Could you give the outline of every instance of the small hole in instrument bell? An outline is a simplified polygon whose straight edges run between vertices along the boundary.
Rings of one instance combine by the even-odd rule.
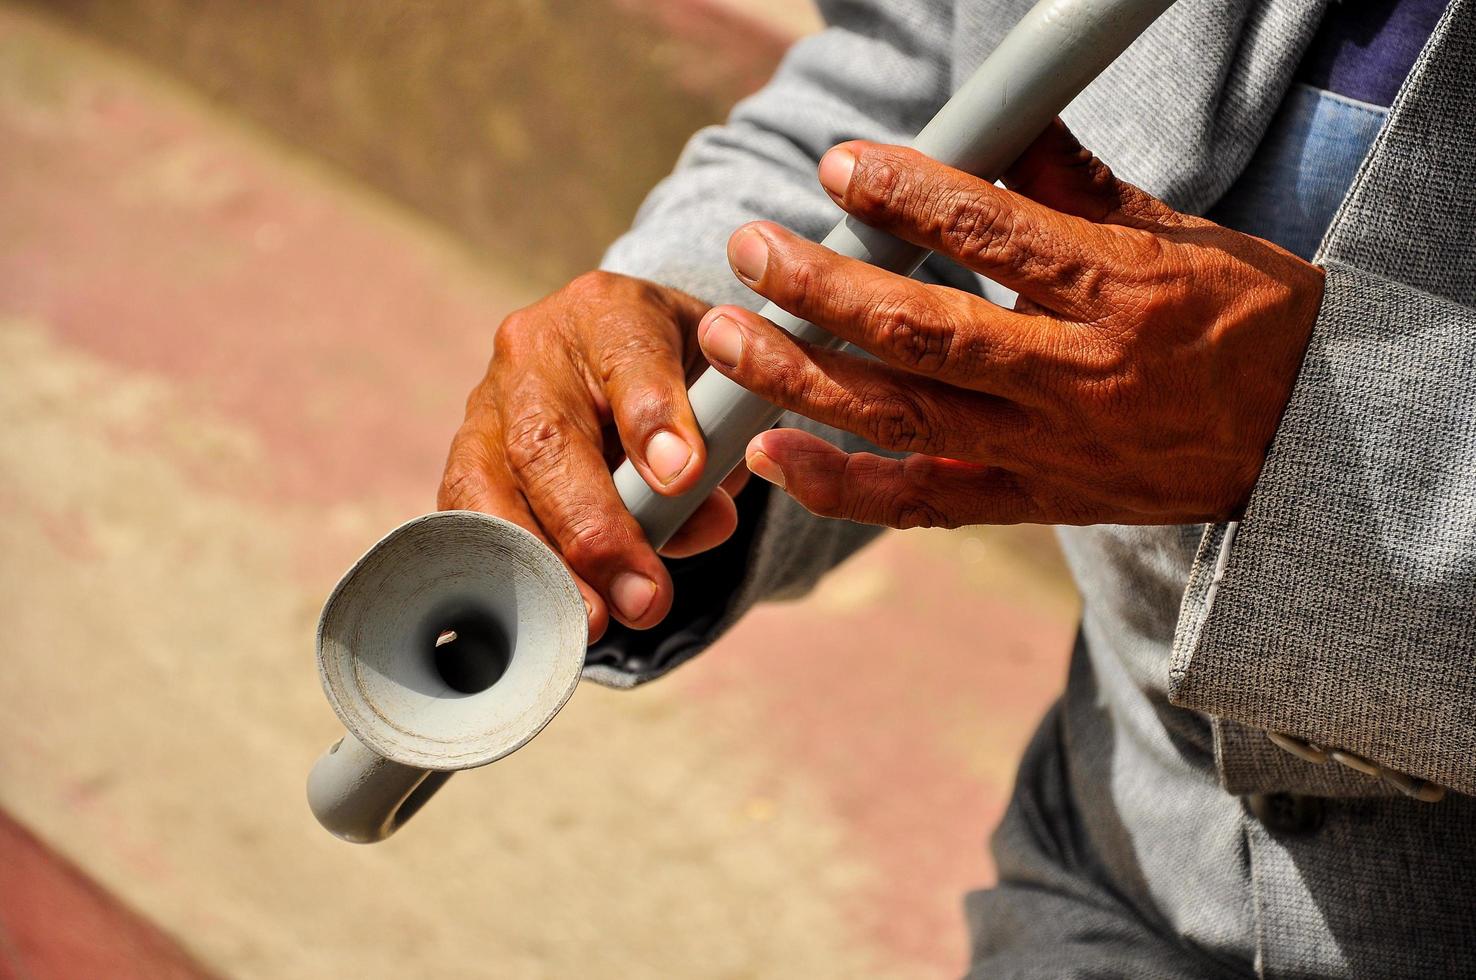
[[[475,694],[487,690],[503,676],[510,662],[510,651],[507,636],[497,623],[486,616],[462,616],[447,624],[434,634],[433,654],[435,669],[447,686],[460,693]]]

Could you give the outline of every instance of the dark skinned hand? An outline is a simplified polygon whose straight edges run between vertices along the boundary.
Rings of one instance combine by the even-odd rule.
[[[678,494],[696,482],[706,454],[684,391],[703,365],[695,337],[718,369],[776,403],[909,454],[899,461],[842,451],[798,430],[773,430],[752,440],[748,467],[818,514],[899,527],[1028,521],[1054,523],[1171,523],[1233,517],[1249,495],[1292,386],[1321,296],[1322,272],[1272,245],[1181,213],[1115,178],[1057,122],[1006,175],[1009,192],[899,148],[853,141],[831,151],[821,163],[821,181],[839,204],[862,220],[944,254],[1020,292],[1020,304],[1010,312],[969,294],[922,284],[848,260],[764,222],[743,227],[729,243],[732,267],[754,290],[881,358],[879,362],[808,348],[749,311],[709,305],[674,289],[609,273],[590,273],[503,322],[486,375],[468,398],[466,418],[453,441],[439,496],[440,507],[480,510],[515,521],[565,557],[589,606],[592,640],[604,633],[610,614],[637,629],[656,625],[671,607],[671,577],[616,496],[609,469],[627,454],[657,493]],[[704,504],[663,553],[678,557],[711,548],[731,535],[737,516],[732,500],[748,473],[740,468]]]
[[[652,489],[671,496],[692,487],[704,465],[705,449],[686,397],[686,384],[706,367],[695,344],[695,329],[709,305],[676,290],[610,273],[588,273],[533,305],[512,315],[499,326],[487,374],[468,397],[465,420],[453,440],[437,502],[442,509],[475,509],[515,522],[539,536],[566,560],[589,608],[591,642],[604,634],[610,615],[637,629],[656,625],[670,609],[673,588],[667,570],[619,499],[611,478],[611,468],[628,455]],[[712,494],[661,553],[678,558],[714,547],[733,533],[737,518],[733,499],[749,475],[741,466]]]
[[[905,454],[899,461],[869,453],[847,454],[811,434],[778,428],[755,437],[747,448],[748,467],[818,515],[897,527],[1029,522],[1171,524],[1230,519],[1244,508],[1287,402],[1321,301],[1323,271],[1270,243],[1182,213],[1117,178],[1056,121],[1010,170],[1003,189],[899,147],[856,141],[833,148],[820,163],[820,180],[837,204],[863,222],[953,259],[1021,294],[1013,311],[959,290],[923,284],[835,254],[768,222],[746,224],[729,239],[729,259],[735,273],[756,292],[880,359],[809,347],[746,309],[723,305],[704,314],[698,336],[709,361],[733,380],[779,405]]]

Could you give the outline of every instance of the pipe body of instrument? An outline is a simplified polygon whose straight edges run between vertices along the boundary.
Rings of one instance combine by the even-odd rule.
[[[584,661],[588,628],[583,603],[566,568],[546,546],[515,524],[484,514],[461,511],[426,515],[399,527],[368,552],[344,577],[324,608],[318,634],[318,663],[326,695],[349,733],[317,761],[309,778],[309,801],[323,827],[348,841],[371,842],[390,836],[457,770],[486,764],[518,748],[541,729],[572,693]],[[990,180],[997,179],[1051,120],[1167,8],[1173,0],[1042,0],[1018,23],[915,139],[914,148],[943,163]],[[654,493],[628,461],[613,474],[618,493],[655,547],[666,543],[731,469],[741,462],[748,440],[775,424],[782,411],[710,369],[691,386],[689,398],[706,441],[708,457],[700,485],[676,498]],[[465,621],[507,642],[498,678],[474,691],[437,670],[433,645],[448,623]],[[822,242],[837,253],[910,276],[926,257],[925,251],[847,217]],[[789,332],[819,346],[839,347],[836,337],[769,304],[760,313]]]

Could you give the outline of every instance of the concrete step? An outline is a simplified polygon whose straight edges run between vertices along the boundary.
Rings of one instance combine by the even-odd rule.
[[[796,31],[817,27],[812,3],[702,0],[579,0],[473,3],[457,0],[321,0],[311,3],[244,3],[222,0],[36,0],[37,9],[142,57],[268,130],[419,210],[495,258],[515,262],[536,285],[549,287],[593,266],[606,245],[624,229],[649,187],[669,170],[684,140],[702,126],[722,119],[733,102],[765,81]]]

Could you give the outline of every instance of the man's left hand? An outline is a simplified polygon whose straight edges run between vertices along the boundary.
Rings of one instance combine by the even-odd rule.
[[[1006,190],[902,148],[856,141],[833,148],[820,163],[820,181],[838,204],[861,221],[941,254],[1020,293],[1013,311],[966,292],[917,282],[838,255],[769,223],[746,224],[729,240],[729,261],[743,282],[778,305],[879,358],[813,348],[742,308],[723,305],[705,314],[698,336],[709,361],[734,380],[783,407],[908,455],[896,460],[867,453],[847,454],[809,433],[777,428],[754,438],[747,450],[748,467],[819,515],[898,527],[1018,522],[1171,524],[1227,519],[1243,510],[1289,397],[1322,297],[1323,271],[1269,243],[1182,213],[1115,177],[1057,121],[1006,174]]]

